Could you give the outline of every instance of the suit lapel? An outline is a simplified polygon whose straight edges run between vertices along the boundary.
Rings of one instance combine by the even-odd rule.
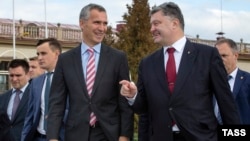
[[[186,45],[185,45],[181,60],[178,71],[176,82],[173,93],[173,97],[174,96],[179,93],[179,90],[181,90],[183,86],[186,82],[187,77],[191,70],[195,60],[197,55],[197,50],[196,52],[195,48],[189,40],[187,40]]]
[[[3,107],[5,111],[7,111],[9,100],[10,102],[10,98],[12,94],[13,89],[9,90],[7,93],[9,94],[7,94],[5,99],[4,102],[4,107]]]
[[[162,77],[166,75],[165,68],[164,57],[163,48],[162,48],[158,50],[157,51],[155,55],[154,54],[154,59],[152,63],[154,65],[153,68],[155,69],[153,69],[155,72],[155,74],[159,80],[160,84],[166,93],[168,93],[168,96],[170,96],[170,91],[169,91],[167,82],[166,77]],[[162,75],[163,74],[165,75]]]
[[[41,100],[43,85],[46,78],[46,74],[43,74],[37,78],[34,78],[37,80],[32,80],[31,84],[29,84],[33,86],[31,87],[34,87],[34,90],[33,90],[31,95],[33,95],[35,102],[34,101],[35,105],[34,103],[35,107],[34,108],[36,109],[35,112],[40,115],[40,110]]]
[[[22,98],[18,107],[15,115],[13,120],[12,121],[14,122],[18,116],[21,110],[22,110],[26,103],[27,104],[28,103],[29,91],[29,85],[28,85],[23,94]]]
[[[41,101],[42,92],[45,79],[46,79],[46,74],[43,74],[38,82],[36,89],[36,92],[40,93],[38,94],[40,95],[35,95],[39,97],[35,99],[39,100],[36,102],[38,107],[40,107]]]
[[[85,81],[84,78],[82,65],[82,61],[81,56],[82,56],[81,51],[81,46],[77,46],[79,47],[75,48],[72,58],[74,59],[72,61],[74,64],[75,71],[72,72],[76,72],[76,76],[78,76],[79,84],[83,86],[82,89],[83,87],[83,91],[86,97],[89,97],[88,94]]]
[[[12,94],[13,89],[10,90],[6,92],[8,93],[3,97],[2,101],[0,101],[0,102],[4,102],[3,105],[2,110],[4,110],[0,112],[3,112],[1,116],[2,120],[5,120],[1,123],[7,122],[4,124],[11,124],[11,122],[7,113],[8,104],[10,100],[10,98]]]
[[[235,81],[236,82],[238,83],[234,83],[233,91],[233,95],[234,99],[236,98],[239,92],[240,88],[242,84],[245,80],[244,74],[239,68],[236,76]]]
[[[103,78],[102,76],[104,72],[106,67],[104,66],[107,66],[108,58],[110,58],[108,47],[107,47],[102,44],[101,47],[99,62],[100,63],[95,65],[98,65],[96,73],[95,82],[93,88],[93,93],[92,93],[94,96],[97,86],[98,88],[98,84],[99,84],[101,79]]]

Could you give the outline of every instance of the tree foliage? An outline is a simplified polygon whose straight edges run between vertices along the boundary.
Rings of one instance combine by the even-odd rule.
[[[149,18],[150,7],[148,3],[148,0],[133,0],[131,5],[126,4],[128,11],[128,12],[123,15],[123,19],[124,25],[119,30],[116,34],[117,38],[117,42],[113,43],[113,47],[117,48],[126,52],[128,57],[128,62],[129,64],[132,81],[137,81],[138,73],[138,65],[142,58],[154,51],[157,47],[157,45],[153,43],[152,36],[150,32],[150,16]],[[134,140],[137,140],[138,122],[138,115],[135,114],[135,118],[134,123],[135,127],[134,128],[135,131]]]
[[[114,38],[115,34],[114,36],[112,29],[112,26],[108,26],[106,34],[104,40],[103,38],[103,42],[104,44],[109,46],[113,46],[113,45],[115,42],[115,36]]]
[[[136,82],[137,78],[138,66],[141,59],[150,53],[154,50],[155,50],[156,46],[153,42],[151,33],[150,32],[150,16],[149,18],[150,7],[148,3],[148,0],[133,0],[132,5],[126,5],[128,10],[128,12],[123,15],[123,19],[125,23],[124,27],[121,30],[117,35],[118,37],[118,41],[115,45],[115,47],[124,51],[127,53],[130,70],[132,76],[132,80]]]

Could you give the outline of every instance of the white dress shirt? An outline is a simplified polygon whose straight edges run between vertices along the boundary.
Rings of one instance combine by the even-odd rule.
[[[166,50],[171,47],[175,48],[174,56],[176,67],[176,72],[177,70],[176,74],[178,74],[178,71],[180,63],[184,48],[185,45],[187,40],[185,36],[184,36],[178,40],[173,44],[170,46],[164,46],[163,52],[164,56],[164,64],[168,63],[167,62],[168,58],[168,54]],[[133,105],[134,102],[137,95],[137,94],[132,98],[127,98],[129,104],[132,105]],[[179,129],[176,124],[172,127],[173,132],[174,131],[179,131]],[[165,67],[167,65],[163,66]]]
[[[41,106],[40,104],[41,111],[41,115],[38,127],[37,128],[38,132],[41,134],[46,135],[46,131],[44,129],[44,125],[45,109],[45,91],[47,79],[47,75],[43,84],[42,92],[41,97]],[[50,78],[51,80],[50,82],[52,82],[52,80],[54,74],[52,73]],[[54,72],[54,71],[55,70],[51,71]],[[47,73],[49,72],[44,72]]]

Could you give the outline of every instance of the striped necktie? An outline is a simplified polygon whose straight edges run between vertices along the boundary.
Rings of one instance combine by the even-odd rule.
[[[94,84],[96,71],[95,68],[95,63],[94,50],[91,48],[88,49],[89,57],[87,65],[86,78],[86,83],[88,94],[91,99],[92,96],[92,92]],[[89,123],[92,127],[95,124],[96,120],[97,120],[95,115],[93,111],[92,111],[90,115],[90,121]]]

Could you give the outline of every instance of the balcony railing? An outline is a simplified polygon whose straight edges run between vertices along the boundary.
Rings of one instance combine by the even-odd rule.
[[[15,32],[17,38],[27,38],[40,39],[45,38],[45,26],[41,24],[37,24],[33,23],[23,24],[22,21],[19,21],[19,23],[16,23],[15,28],[16,31]],[[56,38],[60,40],[66,40],[77,41],[81,41],[81,32],[80,28],[78,29],[76,29],[75,25],[72,29],[70,28],[60,27],[64,25],[59,24],[47,27],[48,37],[52,37]],[[0,22],[0,36],[4,37],[8,37],[13,36],[13,27],[12,23],[9,22],[7,23]],[[67,27],[70,27],[68,24]]]
[[[236,42],[238,49],[239,53],[242,54],[250,54],[250,43],[243,43],[243,40],[240,41],[242,42]],[[209,45],[212,46],[215,46],[216,40],[207,40],[196,38],[188,38],[193,42]]]
[[[48,27],[47,29],[48,33],[48,37],[52,37],[56,38],[60,40],[69,41],[76,41],[80,42],[81,40],[81,31],[79,27],[75,25],[61,24],[56,24],[48,23]],[[26,38],[39,39],[45,38],[45,28],[44,23],[40,22],[32,22],[28,21],[16,20],[15,29],[16,37],[22,38]],[[13,36],[13,29],[12,20],[8,19],[1,19],[0,17],[0,36],[7,37]],[[243,40],[239,41],[241,42],[237,42],[238,49],[241,54],[250,54],[250,43],[243,43]],[[188,38],[193,42],[195,42],[212,46],[215,44],[216,40],[211,40],[199,39],[199,38],[198,34],[196,38]]]

